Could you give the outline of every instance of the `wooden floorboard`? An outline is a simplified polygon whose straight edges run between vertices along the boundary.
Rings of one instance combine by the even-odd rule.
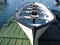
[[[9,40],[10,39],[4,39],[1,43],[1,45],[7,45]]]
[[[2,32],[6,30],[6,27],[2,27],[0,30],[0,34],[4,33]]]
[[[20,39],[22,40],[18,39],[17,40],[15,45],[22,45],[22,41],[24,40]]]
[[[21,27],[17,24],[16,20],[13,19],[13,17],[7,21],[6,24],[4,24],[0,30],[0,45],[31,45],[31,44],[25,33],[23,31]],[[26,43],[26,41],[27,41],[27,42]]]
[[[9,32],[6,34],[12,35],[12,34],[15,30],[17,28],[18,24],[14,23],[12,27],[13,28],[10,28]]]
[[[19,35],[17,34],[21,32],[19,31],[21,31],[19,26],[18,26],[13,33],[13,35]]]
[[[15,45],[15,43],[16,39],[10,39],[9,43],[7,44],[10,45]]]
[[[3,39],[4,38],[0,38],[0,45],[2,43]]]
[[[6,27],[5,28],[3,27],[3,29],[1,29],[1,31],[0,31],[0,37],[10,37],[13,38],[14,37],[14,38],[27,38],[27,36],[25,35],[25,33],[22,31],[22,29],[18,27],[19,25],[17,23],[12,23],[9,27]],[[6,29],[5,29],[6,28]]]
[[[8,33],[12,27],[13,26],[13,22],[8,28],[7,27],[5,31],[3,31],[3,34],[2,32],[3,35]]]
[[[29,40],[24,40],[23,43],[23,45],[28,45],[29,44],[30,45]]]

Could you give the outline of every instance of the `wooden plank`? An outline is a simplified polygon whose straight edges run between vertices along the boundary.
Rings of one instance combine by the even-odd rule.
[[[10,45],[15,45],[16,39],[10,39],[9,43],[7,44]]]
[[[8,27],[6,29],[2,34],[3,35],[7,34],[7,32],[11,29],[14,24],[13,23]]]
[[[20,28],[19,25],[13,34],[14,35],[18,35],[19,30],[20,32]]]
[[[16,23],[12,23],[10,26],[3,28],[2,28],[0,32],[1,32],[0,35],[0,37],[4,37],[15,38],[27,38],[27,37],[23,31],[22,30],[20,26]],[[14,22],[14,21],[13,20],[13,22]]]
[[[1,35],[4,30],[5,32],[6,27],[2,27],[0,31],[0,33]]]
[[[20,28],[20,26],[18,27],[18,25],[17,24],[15,25],[13,24],[15,26],[14,29],[15,29],[16,26],[17,25],[17,27],[18,27],[17,30],[13,30],[13,25],[12,28],[9,29],[9,30],[8,29],[6,30],[2,34],[0,34],[0,37],[7,37],[8,38],[9,37],[9,38],[27,38],[27,36],[25,34],[22,29]],[[17,31],[18,30],[17,35],[15,31]],[[23,34],[20,34],[20,31],[22,31],[21,33]],[[15,34],[12,33],[15,32]],[[18,28],[20,29],[19,31]],[[12,29],[10,30],[10,29]],[[21,35],[21,36],[20,36]]]
[[[25,35],[24,34],[23,30],[19,29],[21,30],[19,34],[21,36]]]
[[[22,29],[19,25],[20,29],[18,33],[18,35],[19,35]]]
[[[30,45],[30,44],[29,40],[23,40],[23,45]]]
[[[18,24],[14,23],[14,24],[7,34],[12,35],[15,30],[18,26]]]
[[[3,40],[3,38],[0,38],[0,45]]]
[[[19,35],[21,39],[23,37],[27,38],[27,37],[23,31],[24,30],[21,30]]]
[[[16,44],[14,45],[22,45],[22,39],[17,39]]]
[[[9,40],[10,39],[4,39],[1,44],[2,45],[7,45]]]

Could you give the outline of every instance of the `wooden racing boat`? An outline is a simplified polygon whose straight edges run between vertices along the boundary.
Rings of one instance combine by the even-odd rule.
[[[28,37],[32,45],[37,45],[35,44],[38,39],[43,33],[50,25],[53,21],[54,21],[55,17],[46,6],[40,3],[34,2],[29,2],[31,3],[27,3],[22,6],[19,10],[17,10],[15,17],[15,18],[17,21],[17,22],[19,25],[21,27]]]

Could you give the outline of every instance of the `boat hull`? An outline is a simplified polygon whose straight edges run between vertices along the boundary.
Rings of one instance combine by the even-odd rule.
[[[24,31],[28,38],[28,37],[31,43],[31,45],[36,45],[37,42],[36,41],[38,41],[39,38],[46,30],[51,24],[49,24],[40,28],[39,30],[38,29],[35,36],[35,39],[34,39],[34,37],[33,37],[33,32],[32,32],[32,29],[31,29],[23,25],[23,24],[21,24],[21,23],[17,22],[24,32]],[[36,40],[33,42],[33,40]],[[35,43],[34,43],[35,42]]]
[[[51,24],[49,24],[43,27],[38,30],[37,30],[35,38],[35,40],[39,39],[39,38],[46,30]]]
[[[22,6],[22,8],[20,10],[16,12],[15,18],[17,20],[17,22],[22,29],[25,33],[29,39],[31,43],[31,45],[36,45],[36,41],[38,41],[39,38],[44,32],[51,24],[55,20],[55,17],[46,6],[40,3],[34,2],[33,3],[27,3],[26,5]],[[32,13],[30,13],[28,10],[27,12],[25,11],[25,13],[27,13],[27,15],[24,14],[24,13],[21,12],[24,12],[25,9],[27,6],[33,5],[33,7],[32,7]],[[34,10],[36,8],[37,5],[40,8],[38,9],[39,11]],[[35,8],[33,9],[34,6]],[[41,12],[41,11],[43,11]],[[37,12],[35,13],[35,12]],[[33,10],[34,10],[34,11]],[[37,13],[37,14],[36,14]],[[43,15],[43,16],[42,16]]]

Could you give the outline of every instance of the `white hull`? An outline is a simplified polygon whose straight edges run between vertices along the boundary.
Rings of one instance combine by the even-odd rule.
[[[17,22],[19,25],[21,27],[29,39],[31,43],[31,45],[33,45],[33,32],[32,32],[32,29],[29,28],[18,22]],[[45,27],[43,27],[37,31],[36,33],[35,41],[37,41],[39,38],[43,33],[50,26],[50,24],[45,26]],[[36,43],[36,42],[35,43]]]
[[[40,3],[35,2],[31,3],[28,3],[25,5],[18,11],[17,12],[15,16],[18,22],[17,22],[19,25],[23,30],[29,39],[31,43],[31,45],[37,45],[34,43],[37,43],[35,42],[39,40],[38,39],[43,33],[50,25],[55,18],[55,17],[50,11],[49,9],[48,11],[48,8],[42,4]],[[25,11],[25,13],[28,13],[27,16],[21,12],[24,12],[23,9],[25,9],[27,5],[28,6],[32,4],[33,5],[32,10],[33,10],[31,14],[30,13],[28,10],[27,12]],[[35,9],[36,7],[37,6],[38,6],[40,11],[39,11],[35,11],[39,9]],[[41,14],[44,15],[42,18]],[[34,10],[33,8],[34,6]],[[40,9],[41,9],[42,10],[40,10]],[[42,11],[42,12],[41,13],[41,11]],[[28,14],[29,14],[29,15],[28,16]],[[24,21],[24,19],[25,19],[25,20]],[[28,20],[27,21],[27,19],[28,19]],[[42,20],[42,21],[41,22],[41,20]],[[32,21],[32,22],[31,23],[31,21]],[[44,22],[43,23],[43,21],[44,21]],[[29,26],[30,26],[30,27],[29,28]]]

